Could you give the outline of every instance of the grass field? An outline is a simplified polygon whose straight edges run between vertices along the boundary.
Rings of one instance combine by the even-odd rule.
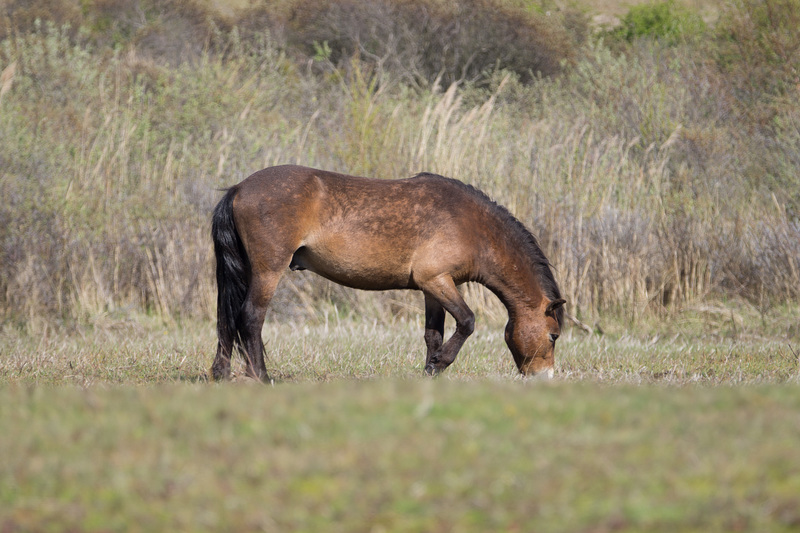
[[[67,331],[47,328],[35,336],[5,328],[0,346],[0,421],[4,434],[0,441],[0,527],[4,531],[200,531],[792,531],[800,527],[800,373],[796,337],[765,338],[746,326],[712,321],[689,313],[667,333],[632,335],[611,324],[605,336],[588,336],[573,327],[559,341],[556,379],[550,382],[520,379],[502,340],[502,325],[484,318],[452,367],[436,380],[422,376],[424,353],[420,318],[385,323],[351,319],[268,324],[264,330],[273,385],[261,385],[245,377],[239,362],[232,384],[210,384],[205,377],[214,349],[213,323],[170,324],[155,318],[99,323],[90,329]]]
[[[800,527],[800,396],[795,385],[723,387],[642,387],[559,380],[552,384],[504,379],[444,376],[436,381],[414,377],[265,386],[242,383],[234,385],[178,384],[78,388],[11,386],[0,387],[0,417],[5,435],[0,441],[4,467],[0,479],[0,526],[5,531],[253,531],[793,531]]]
[[[800,384],[800,341],[795,308],[773,313],[765,326],[754,310],[741,307],[687,310],[665,324],[645,321],[632,325],[614,320],[595,325],[605,333],[588,335],[578,328],[568,328],[558,341],[556,371],[560,381],[621,385],[643,384],[676,386],[697,385],[714,386]],[[205,382],[216,345],[214,324],[203,321],[168,322],[156,317],[138,316],[115,320],[107,316],[93,325],[72,328],[44,327],[36,335],[6,326],[0,336],[0,386],[53,386],[101,387]],[[388,321],[370,320],[356,316],[339,317],[330,310],[316,318],[293,321],[268,321],[263,331],[269,375],[280,385],[358,379],[416,379],[421,377],[425,353],[421,312]],[[485,379],[520,380],[503,338],[503,321],[479,315],[476,331],[447,373],[448,379],[462,380]],[[249,381],[238,358],[234,367],[235,380]],[[446,322],[452,332],[452,319]]]

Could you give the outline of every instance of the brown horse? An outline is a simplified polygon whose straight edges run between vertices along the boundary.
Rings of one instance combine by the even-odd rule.
[[[474,315],[456,288],[467,280],[483,284],[496,294],[508,310],[509,318],[504,337],[520,373],[553,376],[554,346],[562,325],[563,301],[547,260],[531,233],[511,214],[480,191],[457,180],[426,173],[408,179],[390,180],[364,178],[290,165],[262,169],[228,190],[214,211],[212,225],[218,289],[218,349],[211,371],[214,379],[229,378],[231,353],[236,345],[244,355],[250,376],[267,379],[261,331],[268,305],[285,270],[309,270],[342,285],[366,290],[417,289],[424,293],[425,311],[426,373],[435,374],[449,366],[474,328]],[[443,344],[445,311],[456,319],[456,332]]]

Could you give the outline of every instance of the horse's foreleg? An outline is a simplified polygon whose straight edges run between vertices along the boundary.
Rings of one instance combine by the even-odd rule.
[[[443,344],[439,350],[428,356],[425,369],[427,374],[435,374],[442,371],[452,364],[464,343],[474,330],[474,314],[464,301],[457,289],[453,280],[449,275],[442,275],[425,284],[422,289],[426,296],[426,311],[429,298],[433,300],[454,317],[456,322],[456,329],[452,336]]]
[[[425,329],[424,338],[427,349],[425,368],[429,366],[433,355],[441,351],[443,340],[445,317],[445,311],[441,304],[429,294],[425,294]]]

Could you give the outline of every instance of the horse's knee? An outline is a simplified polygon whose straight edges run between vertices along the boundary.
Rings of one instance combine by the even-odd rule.
[[[474,331],[475,325],[475,321],[474,312],[470,311],[457,325],[457,330],[465,336],[470,336]]]

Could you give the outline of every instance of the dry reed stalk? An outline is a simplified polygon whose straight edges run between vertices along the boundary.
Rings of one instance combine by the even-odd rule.
[[[8,65],[4,68],[0,74],[0,103],[2,103],[3,97],[7,92],[11,90],[13,83],[15,75],[17,63],[15,60]]]

